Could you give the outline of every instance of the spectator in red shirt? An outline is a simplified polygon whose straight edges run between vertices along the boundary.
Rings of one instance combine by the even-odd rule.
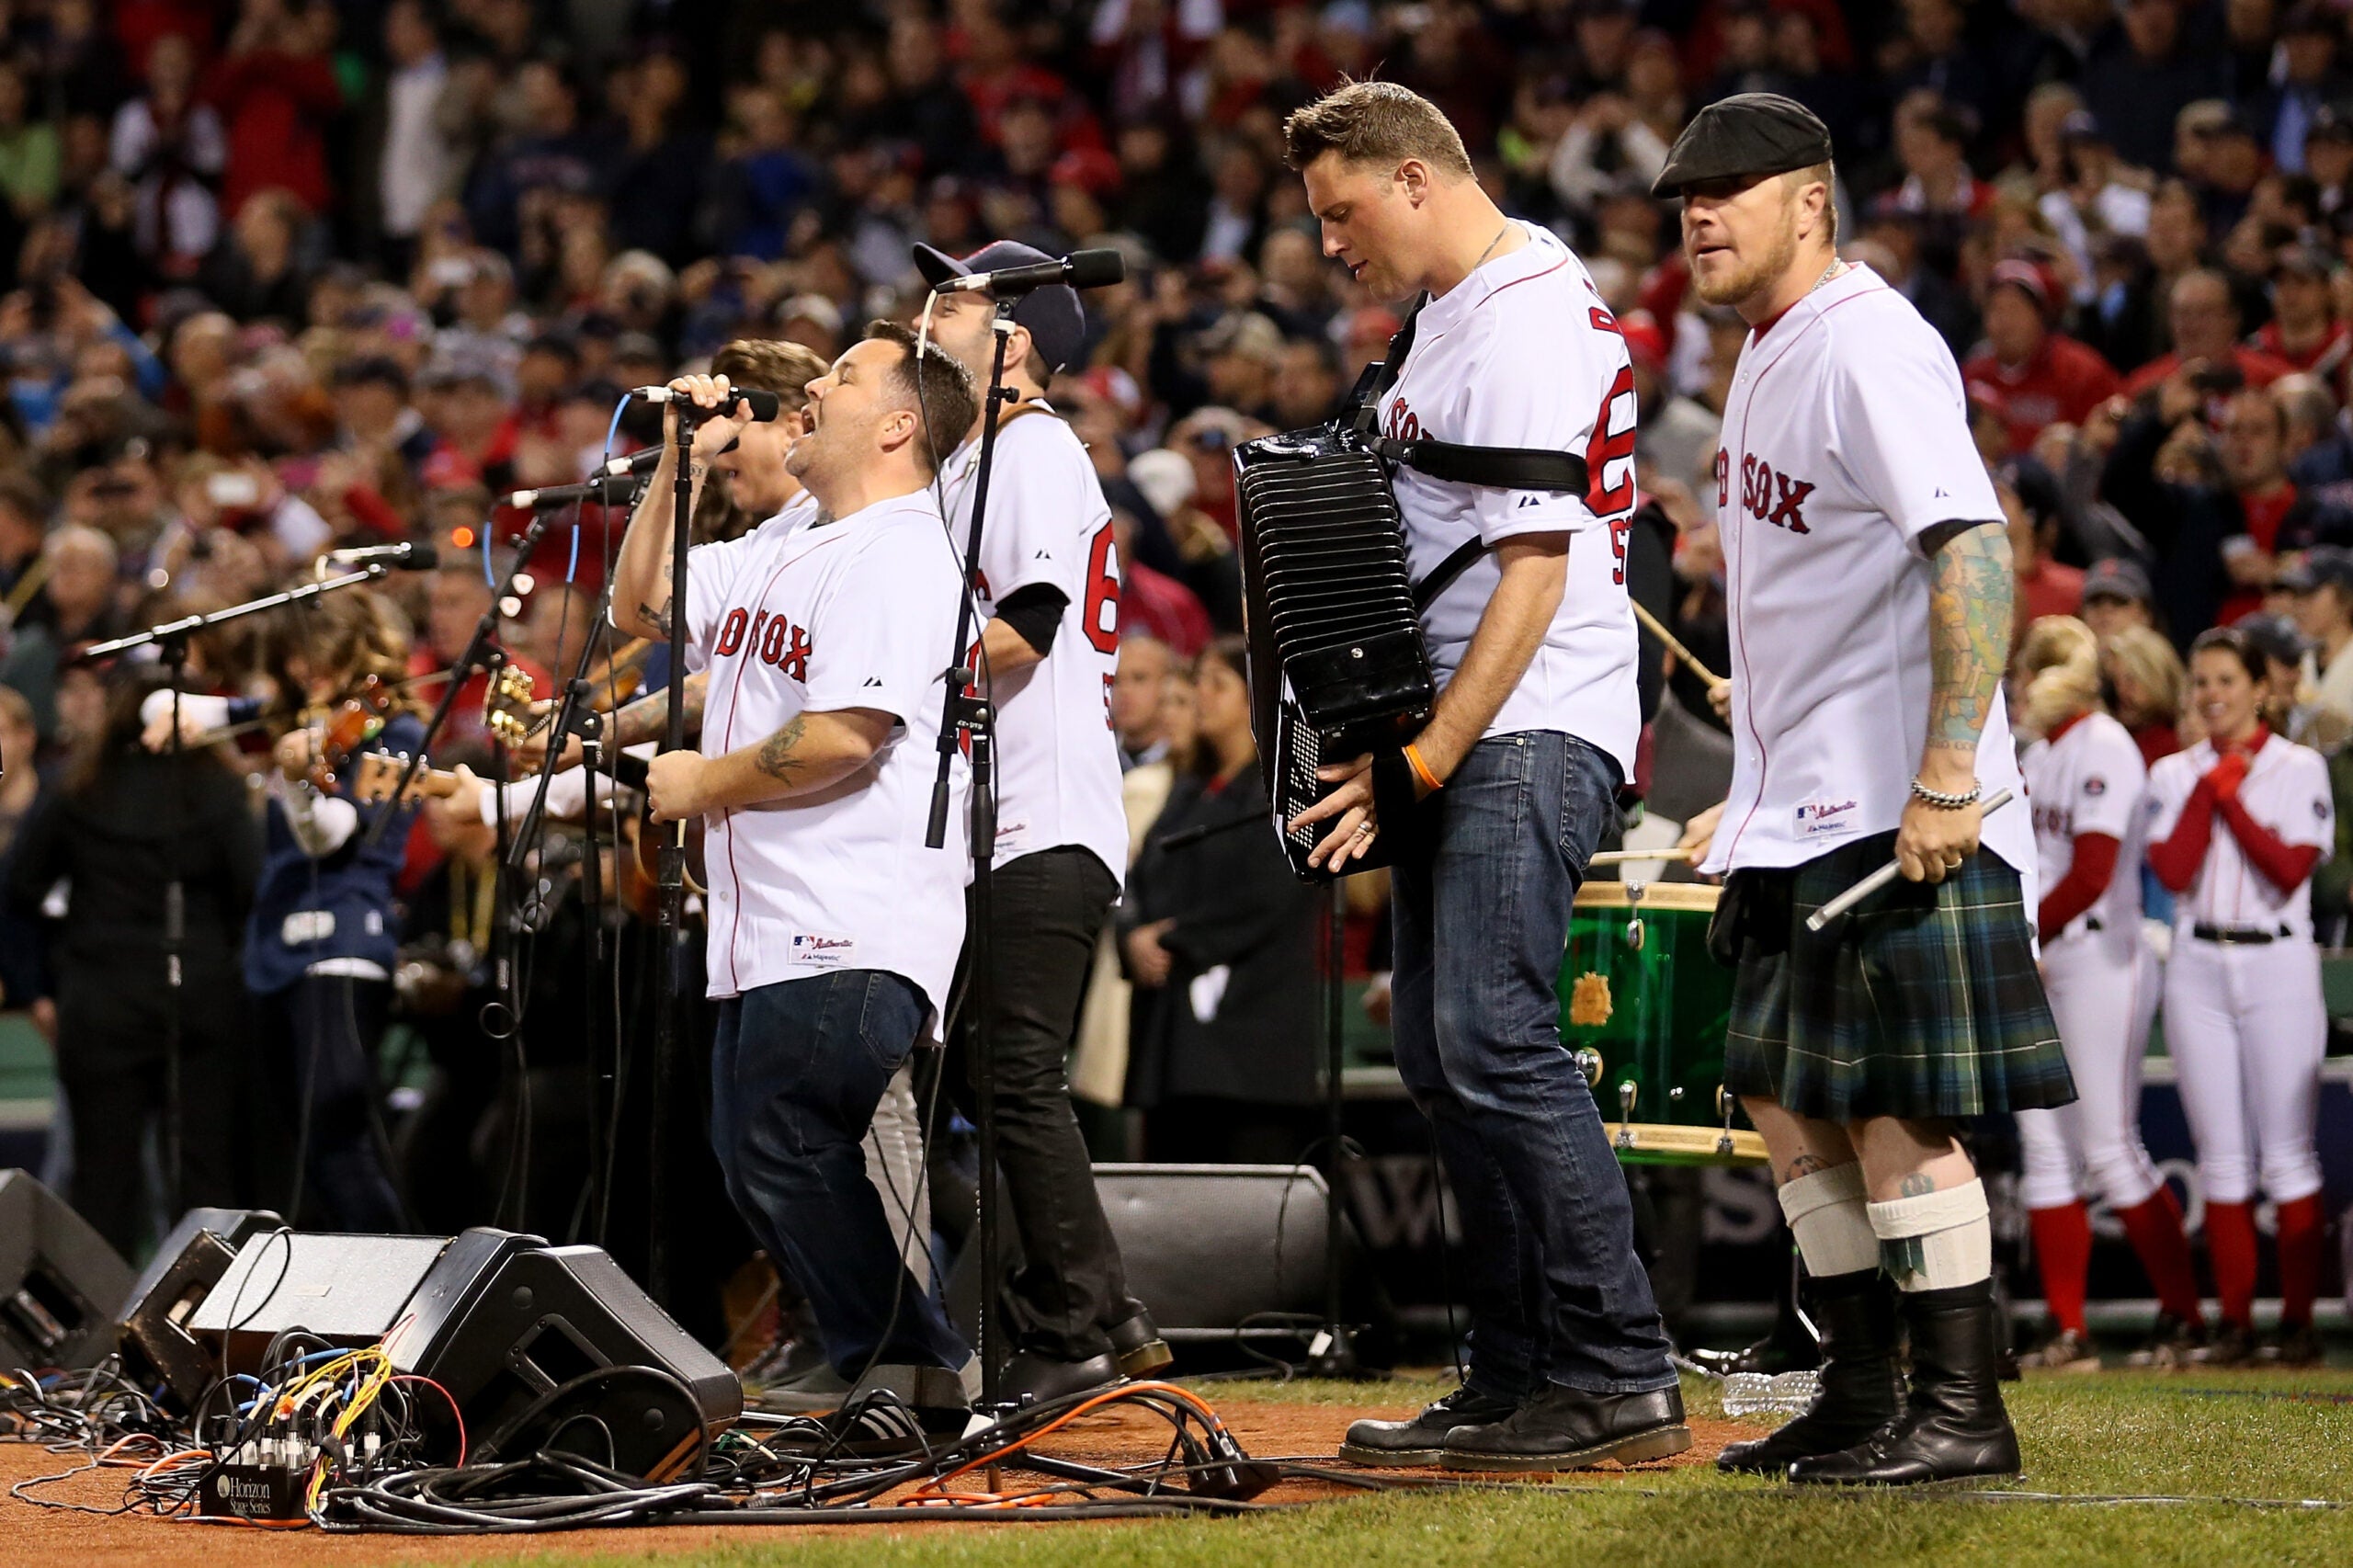
[[[2328,254],[2313,245],[2297,244],[2281,248],[2272,268],[2270,294],[2275,316],[2249,339],[2256,349],[2335,385],[2353,350],[2353,328],[2336,317],[2330,277],[2333,270]]]
[[[2168,301],[2168,313],[2175,350],[2141,367],[2125,383],[2126,395],[2136,396],[2165,382],[2185,365],[2200,359],[2211,365],[2235,364],[2246,386],[2262,389],[2295,369],[2289,362],[2239,342],[2242,324],[2241,313],[2221,272],[2200,267],[2183,274],[2174,284]]]
[[[237,213],[254,192],[275,187],[289,190],[312,212],[324,211],[333,195],[326,161],[325,128],[342,106],[342,95],[326,51],[335,24],[332,7],[321,3],[290,7],[286,0],[246,0],[226,54],[207,78],[204,96],[216,107],[226,130],[229,150],[222,193],[222,210]]]
[[[2014,259],[1995,264],[1984,309],[1984,342],[1964,368],[1964,381],[1999,389],[2006,414],[2011,450],[2029,450],[2042,429],[2052,423],[2080,424],[2120,387],[2116,372],[2094,348],[2051,328],[2052,287],[2042,268],[2033,262]]]
[[[2060,519],[2054,506],[2047,511],[2036,505],[2056,503],[2058,491],[2030,460],[2024,465],[2013,464],[1995,475],[1996,494],[2005,514],[2013,551],[2017,587],[2013,643],[2022,638],[2028,624],[2047,616],[2074,617],[2081,608],[2086,574],[2083,570],[2058,562],[2052,554],[2058,540]],[[2021,467],[2041,478],[2041,483],[2022,483]]]
[[[2227,625],[2256,611],[2277,571],[2283,528],[2297,502],[2297,489],[2287,476],[2284,464],[2286,432],[2282,412],[2272,396],[2249,389],[2232,397],[2226,404],[2216,447],[2221,467],[2239,504],[2244,532],[2223,542],[2223,562],[2236,590],[2225,600],[2219,620]]]

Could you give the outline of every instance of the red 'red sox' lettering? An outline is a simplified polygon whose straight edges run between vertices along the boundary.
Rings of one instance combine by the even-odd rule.
[[[790,623],[786,617],[763,610],[755,615],[740,606],[728,611],[713,642],[713,658],[733,657],[748,648],[754,657],[779,668],[794,680],[805,681],[813,646],[806,628]]]
[[[1748,453],[1741,459],[1740,506],[1756,520],[1768,522],[1799,535],[1811,533],[1802,513],[1802,505],[1817,485],[1774,471],[1770,464]],[[1719,506],[1725,504],[1725,479],[1729,455],[1718,453]]]

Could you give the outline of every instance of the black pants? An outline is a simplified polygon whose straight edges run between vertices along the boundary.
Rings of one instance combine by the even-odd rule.
[[[162,1211],[167,1223],[178,1216],[169,1206],[235,1206],[240,1196],[235,1143],[243,1110],[244,1061],[236,1051],[192,1040],[181,1056],[179,1192],[153,1199],[147,1194],[145,1146],[152,1127],[165,1184],[171,1182],[166,1069],[161,1061],[95,1070],[60,1053],[59,1075],[74,1142],[69,1202],[126,1258],[137,1257],[149,1238],[151,1216]]]
[[[1007,1281],[1014,1331],[1022,1346],[1058,1359],[1081,1360],[1108,1351],[1107,1331],[1142,1309],[1128,1293],[1123,1267],[1094,1184],[1090,1158],[1070,1101],[1066,1067],[1094,950],[1117,889],[1116,879],[1089,850],[1063,846],[1021,857],[995,869],[993,887],[991,1021],[1000,1161],[1023,1261]],[[975,1115],[971,1020],[967,1017],[952,1040],[949,1080],[966,1116]]]
[[[376,1055],[386,1024],[392,987],[387,982],[349,977],[307,975],[289,988],[256,999],[270,1067],[294,1108],[301,1181],[318,1200],[335,1228],[352,1233],[393,1233],[404,1229],[401,1207],[380,1142],[376,1103],[379,1093]],[[290,1206],[287,1218],[301,1224]]]

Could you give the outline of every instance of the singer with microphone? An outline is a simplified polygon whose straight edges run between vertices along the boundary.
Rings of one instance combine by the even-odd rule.
[[[995,364],[999,295],[976,285],[993,284],[1015,300],[1003,362],[1014,401],[1001,415],[981,535],[977,592],[985,621],[974,666],[995,706],[997,810],[994,870],[989,1035],[995,1059],[1000,1161],[1024,1260],[1005,1289],[1017,1351],[1003,1370],[1005,1396],[1049,1401],[1164,1367],[1173,1358],[1143,1305],[1129,1293],[1122,1260],[1097,1194],[1088,1153],[1071,1105],[1066,1069],[1097,940],[1120,885],[1128,842],[1119,756],[1104,702],[1118,664],[1119,581],[1109,508],[1084,446],[1045,396],[1052,377],[1082,356],[1086,321],[1074,287],[1118,278],[1118,253],[1083,252],[1063,263],[1018,243],[997,241],[961,261],[918,244],[915,263],[935,290],[930,315],[936,340],[983,387]],[[976,494],[983,420],[978,415],[940,477],[958,546],[968,537]],[[959,1019],[949,1083],[972,1112],[974,1019]]]
[[[973,420],[975,394],[962,369],[903,328],[880,324],[813,383],[786,462],[811,494],[740,540],[695,549],[674,605],[672,480],[666,459],[630,524],[612,578],[616,624],[635,635],[677,636],[690,662],[710,671],[700,751],[664,751],[649,767],[648,789],[658,822],[701,816],[709,830],[708,988],[720,1015],[712,1056],[712,1141],[732,1199],[779,1268],[808,1295],[833,1372],[852,1390],[847,1420],[823,1442],[846,1454],[904,1454],[963,1427],[970,1352],[912,1271],[920,1238],[890,1223],[893,1204],[874,1190],[861,1148],[895,1075],[920,1042],[936,1039],[962,925],[963,846],[925,846],[933,760],[921,737],[937,734],[947,699],[938,647],[905,630],[945,624],[956,610],[961,579],[931,490],[942,458]],[[673,381],[669,428],[688,410],[703,415],[690,444],[690,506],[731,438],[737,465],[775,449],[774,428],[733,398],[733,381],[718,374]],[[855,1395],[886,1389],[896,1402],[863,1402]]]

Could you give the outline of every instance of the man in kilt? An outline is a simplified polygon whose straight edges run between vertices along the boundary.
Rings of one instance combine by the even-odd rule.
[[[2013,568],[2001,511],[1967,428],[1964,388],[1949,348],[1904,297],[1868,269],[1837,260],[1830,139],[1819,119],[1790,99],[1754,93],[1705,108],[1677,141],[1654,190],[1683,199],[1682,239],[1701,299],[1735,307],[1752,326],[1732,384],[1715,469],[1730,606],[1735,772],[1708,869],[1730,873],[1711,945],[1739,966],[1724,1074],[1770,1150],[1783,1208],[1806,1264],[1825,1358],[1820,1396],[1806,1413],[1769,1437],[1727,1449],[1719,1465],[1805,1483],[1903,1484],[2018,1472],[2019,1449],[1998,1394],[1987,1200],[1955,1126],[1964,1117],[2067,1104],[2075,1093],[2041,985],[2031,935],[2033,836],[2023,802],[1984,817],[1980,801],[2002,789],[2024,795],[1999,687],[2012,623]],[[1815,934],[1805,918],[1893,856],[1904,877]],[[1909,1330],[1909,1394],[1897,1360],[1899,1328]]]

